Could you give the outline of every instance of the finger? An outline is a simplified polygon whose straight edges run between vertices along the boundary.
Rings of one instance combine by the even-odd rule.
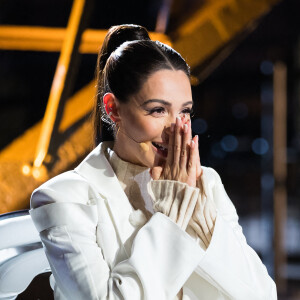
[[[197,153],[197,159],[196,157],[197,162],[196,167],[197,165],[197,169],[196,174],[198,180],[202,174],[202,171],[200,159],[199,143],[199,139],[198,137]]]
[[[189,159],[187,172],[189,176],[191,175],[192,177],[195,173],[195,178],[196,176],[196,168],[197,162],[198,140],[198,136],[196,135],[191,142],[190,150],[190,154]]]
[[[173,122],[170,127],[169,137],[168,148],[168,153],[167,157],[166,164],[170,166],[173,162],[174,148],[174,139],[175,129],[175,125]]]
[[[161,166],[156,166],[154,167],[150,170],[150,174],[151,176],[154,180],[158,180],[161,176],[163,169],[163,167]]]
[[[178,117],[177,116],[176,121],[175,129],[174,144],[173,165],[179,165],[181,148],[182,140],[181,131],[181,127],[182,123],[180,118]]]
[[[190,124],[189,122],[183,125],[183,135],[181,152],[180,163],[180,168],[182,169],[186,169],[188,157],[189,155],[189,147],[191,135],[191,131]]]

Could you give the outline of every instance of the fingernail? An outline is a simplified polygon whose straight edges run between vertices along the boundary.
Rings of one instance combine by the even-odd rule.
[[[186,124],[184,124],[184,132],[187,133],[188,131],[188,125]]]
[[[173,122],[171,125],[170,131],[171,129],[171,132],[175,132],[174,131],[175,124]]]
[[[195,143],[192,139],[191,144],[191,145],[192,150],[195,146]]]
[[[180,117],[176,117],[176,125],[179,125],[181,120],[181,118]]]

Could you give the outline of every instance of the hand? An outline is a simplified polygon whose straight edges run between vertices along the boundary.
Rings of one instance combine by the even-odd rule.
[[[152,168],[151,173],[153,179],[156,180],[160,179],[180,181],[196,188],[197,179],[201,176],[201,167],[198,148],[198,136],[195,136],[191,141],[191,124],[190,120],[187,120],[176,117],[176,124],[172,124],[169,133],[168,153],[165,165],[163,167],[159,166]]]

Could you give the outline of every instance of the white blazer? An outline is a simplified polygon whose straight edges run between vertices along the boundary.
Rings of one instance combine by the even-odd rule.
[[[253,249],[249,247],[238,223],[238,218],[235,208],[226,193],[218,175],[213,169],[203,167],[203,181],[207,198],[212,196],[217,208],[217,216],[212,239],[207,250],[202,250],[197,241],[166,216],[156,212],[146,224],[133,225],[128,221],[134,210],[120,185],[118,180],[104,154],[106,143],[102,143],[89,154],[86,158],[75,170],[64,173],[53,178],[34,191],[31,200],[31,216],[39,232],[55,279],[54,290],[55,299],[123,299],[136,300],[143,299],[158,300],[173,299],[183,286],[184,300],[202,299],[207,300],[227,299],[250,300],[277,299],[275,284],[268,274],[266,269]]]

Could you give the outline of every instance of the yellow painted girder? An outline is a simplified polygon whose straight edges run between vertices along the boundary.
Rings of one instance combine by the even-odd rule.
[[[267,12],[278,0],[210,0],[173,34],[174,39],[172,45],[177,50],[186,58],[192,69],[203,62],[253,21]],[[38,138],[41,128],[40,122],[14,141],[0,153],[0,213],[23,208],[29,206],[29,197],[33,189],[42,182],[33,177],[30,168],[28,174],[24,175],[24,166],[32,164]],[[60,51],[65,35],[65,29],[57,28],[51,28],[12,26],[0,26],[0,49],[46,51]],[[92,124],[88,119],[60,146],[57,152],[58,158],[53,167],[43,178],[43,181],[57,174],[66,170],[88,152],[92,144]],[[95,91],[93,82],[78,93],[67,102],[59,131],[64,132],[73,124],[87,115],[92,108]],[[106,34],[106,30],[89,30],[84,31],[80,48],[81,53],[97,53]],[[170,40],[165,35],[152,33],[150,38],[170,44]]]
[[[72,7],[71,12],[66,31],[66,35],[62,47],[56,69],[45,113],[42,124],[42,128],[37,147],[35,158],[33,163],[35,167],[40,167],[42,164],[47,154],[56,118],[59,105],[64,88],[71,59],[71,57],[75,44],[83,12],[86,4],[85,0],[74,0]]]
[[[65,38],[66,32],[65,28],[30,27],[28,26],[0,26],[0,49],[7,50],[36,51],[58,52],[61,50],[63,42]],[[79,50],[82,53],[97,54],[107,33],[107,30],[102,30],[88,29],[83,32],[82,41]],[[165,34],[150,32],[151,39],[160,41],[170,45],[171,43],[170,39]]]
[[[215,53],[253,22],[269,11],[279,0],[208,0],[184,23],[174,32],[170,34],[175,38],[172,40],[174,48],[184,56],[192,69],[198,66]]]
[[[57,153],[58,158],[50,172],[45,174],[45,176],[37,179],[33,176],[30,168],[27,175],[23,173],[24,166],[31,167],[39,136],[41,129],[41,122],[37,123],[0,152],[0,214],[7,212],[25,208],[29,206],[29,197],[33,190],[40,185],[42,181],[46,180],[66,170],[72,165],[77,162],[79,158],[83,157],[91,147],[93,134],[91,121],[87,120],[70,136],[69,136],[59,148]],[[75,123],[84,118],[91,112],[93,105],[93,101],[95,94],[95,82],[93,81],[79,91],[67,101],[64,110],[62,121],[59,128],[60,133],[63,133]]]

